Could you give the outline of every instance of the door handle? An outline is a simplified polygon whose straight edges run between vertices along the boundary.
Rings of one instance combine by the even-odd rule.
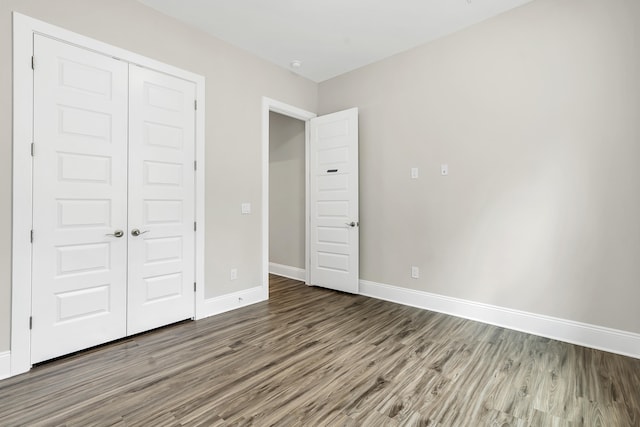
[[[136,237],[149,232],[151,230],[147,230],[141,231],[138,229],[134,229],[131,231],[131,235]]]
[[[357,222],[351,221],[353,222],[345,223],[347,226],[354,228],[353,227],[359,226],[359,222]]]
[[[109,233],[104,235],[108,236],[112,236],[118,238],[122,237],[124,234],[125,233],[121,230],[115,230],[114,233]]]

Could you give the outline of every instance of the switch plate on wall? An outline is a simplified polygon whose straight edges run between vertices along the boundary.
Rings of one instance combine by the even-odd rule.
[[[448,175],[448,164],[441,164],[441,175],[445,176]]]
[[[412,266],[411,269],[411,277],[415,279],[418,279],[419,277],[419,267],[415,266]]]
[[[417,179],[419,176],[419,169],[416,167],[412,167],[411,170],[411,178],[413,179]]]
[[[246,202],[241,204],[241,213],[244,214],[250,214],[251,212],[251,203]]]

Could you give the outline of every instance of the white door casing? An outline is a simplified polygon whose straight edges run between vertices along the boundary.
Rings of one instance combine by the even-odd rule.
[[[194,113],[195,83],[130,64],[129,179],[129,226],[128,323],[127,330],[129,335],[194,317],[194,244],[195,240],[194,219],[194,195],[195,175],[194,166],[195,118]]]
[[[127,245],[126,236],[114,237],[116,230],[126,231],[127,223],[126,199],[121,196],[127,192],[127,63],[35,34],[34,51],[38,59],[38,72],[34,76],[34,131],[33,208],[33,240],[32,311],[33,321],[31,363],[38,362],[122,337],[126,334],[126,283]]]
[[[358,293],[359,275],[359,218],[358,195],[358,108],[347,110],[310,119],[310,199],[309,203],[310,229],[310,284],[351,293]]]

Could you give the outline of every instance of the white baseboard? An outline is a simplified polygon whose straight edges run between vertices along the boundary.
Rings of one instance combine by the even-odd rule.
[[[304,269],[269,262],[269,273],[285,277],[296,280],[306,281],[306,270]]]
[[[7,378],[11,376],[11,359],[9,350],[4,352],[0,352],[0,380]]]
[[[260,302],[268,299],[264,287],[258,286],[259,287],[252,288],[221,296],[204,300],[202,311],[197,314],[197,319],[201,319]]]
[[[360,294],[366,296],[451,315],[566,342],[640,359],[640,334],[536,314],[455,298],[383,284],[360,280]]]

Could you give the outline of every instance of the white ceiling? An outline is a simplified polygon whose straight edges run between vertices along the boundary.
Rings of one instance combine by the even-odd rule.
[[[320,82],[459,30],[526,3],[533,0],[139,0],[140,2],[187,23],[282,67],[289,68],[294,59],[303,63],[297,73],[316,82]]]

